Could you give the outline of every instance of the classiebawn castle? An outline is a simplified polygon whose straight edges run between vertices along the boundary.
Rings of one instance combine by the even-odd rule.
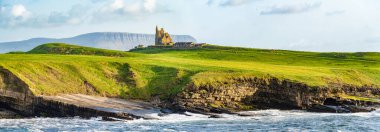
[[[155,45],[158,46],[169,46],[174,44],[171,37],[170,36],[168,32],[164,32],[166,31],[162,28],[159,29],[157,25],[156,27],[155,41]]]
[[[201,43],[197,44],[193,42],[178,42],[174,43],[173,40],[168,32],[167,32],[162,28],[158,28],[160,27],[156,26],[155,43],[155,45],[153,46],[148,46],[151,47],[158,47],[175,48],[188,48],[197,47],[201,47],[206,44],[205,43]]]

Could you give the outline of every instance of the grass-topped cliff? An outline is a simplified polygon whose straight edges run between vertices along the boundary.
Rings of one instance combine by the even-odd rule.
[[[100,49],[96,48],[88,47],[73,45],[62,43],[48,43],[50,44],[46,44],[38,46],[31,50],[25,53],[32,54],[63,54],[70,55],[68,54],[81,55],[92,55],[105,56],[124,57],[130,57],[135,55],[132,53],[125,52],[112,50]]]
[[[153,96],[158,95],[165,97],[179,93],[190,81],[196,85],[212,85],[219,82],[227,83],[232,79],[257,77],[261,78],[274,77],[304,83],[310,86],[328,86],[345,84],[358,86],[371,85],[380,86],[380,53],[326,53],[277,50],[269,50],[245,48],[227,47],[208,45],[198,49],[161,49],[147,48],[139,49],[128,52],[107,50],[63,44],[44,44],[24,54],[6,54],[0,55],[0,65],[13,73],[28,84],[33,92],[38,95],[49,95],[63,93],[81,93],[143,99],[148,99]]]

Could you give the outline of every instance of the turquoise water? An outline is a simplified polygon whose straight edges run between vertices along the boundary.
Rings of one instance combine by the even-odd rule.
[[[0,131],[166,131],[170,132],[179,131],[189,131],[193,132],[212,131],[355,131],[380,131],[380,110],[369,113],[336,114],[316,113],[310,113],[302,111],[290,111],[268,110],[261,111],[253,111],[245,112],[254,115],[250,117],[242,117],[234,115],[220,114],[224,118],[212,119],[205,115],[190,113],[186,113],[189,115],[173,114],[161,117],[154,114],[151,116],[156,116],[160,120],[141,120],[127,121],[107,122],[103,121],[99,118],[86,119],[74,118],[44,118],[22,119],[8,119],[0,120]]]

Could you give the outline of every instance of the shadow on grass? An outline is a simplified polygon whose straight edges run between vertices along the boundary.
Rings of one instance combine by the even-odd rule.
[[[120,96],[129,98],[149,100],[150,99],[157,96],[163,99],[167,99],[173,96],[182,91],[182,90],[190,81],[190,79],[195,73],[179,69],[169,67],[165,67],[152,65],[141,65],[133,67],[127,64],[119,65],[118,71],[119,69],[119,80],[125,83],[128,87],[128,91],[120,90]],[[136,82],[144,82],[143,85],[137,85]]]

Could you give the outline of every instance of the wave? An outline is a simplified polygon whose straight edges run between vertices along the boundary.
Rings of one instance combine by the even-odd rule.
[[[380,129],[380,110],[368,113],[347,113],[343,114],[327,113],[313,113],[302,111],[263,110],[259,111],[247,111],[239,113],[252,116],[241,116],[233,114],[219,114],[220,118],[209,118],[209,116],[195,113],[187,112],[183,114],[170,114],[163,116],[155,113],[149,116],[156,117],[159,120],[147,120],[141,119],[130,121],[125,121],[107,122],[103,121],[99,118],[84,119],[76,117],[77,118],[43,118],[21,119],[0,119],[0,131],[77,131],[155,131],[159,130],[172,131],[375,131]]]

